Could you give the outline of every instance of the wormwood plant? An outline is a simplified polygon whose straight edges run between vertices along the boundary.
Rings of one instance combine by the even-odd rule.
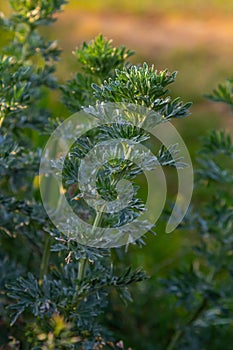
[[[2,49],[0,59],[0,101],[1,109],[0,150],[1,194],[0,198],[1,232],[1,274],[0,279],[1,301],[1,343],[12,349],[92,349],[124,348],[122,342],[114,343],[112,334],[101,324],[101,317],[107,305],[109,288],[115,288],[125,300],[131,300],[127,286],[134,282],[142,281],[146,276],[143,271],[128,269],[117,272],[112,262],[110,249],[96,249],[81,245],[57,230],[48,219],[38,196],[37,179],[42,144],[53,127],[55,118],[53,112],[44,107],[44,98],[52,89],[61,89],[64,103],[73,113],[90,104],[98,106],[101,102],[116,101],[125,102],[145,106],[158,114],[162,121],[187,115],[190,104],[184,104],[178,99],[172,100],[168,95],[168,85],[175,81],[176,73],[170,73],[166,70],[159,72],[147,65],[132,66],[127,60],[133,53],[123,47],[114,48],[109,41],[100,36],[76,50],[75,55],[82,67],[75,77],[60,87],[54,76],[55,68],[54,62],[58,60],[60,52],[55,41],[47,41],[40,33],[40,26],[49,26],[54,20],[54,13],[60,10],[65,1],[61,0],[30,1],[26,0],[9,1],[14,12],[9,19],[1,15],[1,31],[10,38],[9,45]],[[138,216],[144,209],[144,202],[137,196],[136,185],[134,189],[134,196],[121,215],[101,216],[86,206],[77,187],[77,172],[80,161],[93,145],[104,138],[124,137],[132,139],[137,142],[145,141],[150,136],[138,128],[128,125],[114,125],[110,124],[78,139],[66,159],[63,171],[63,177],[67,198],[86,220],[94,225],[100,225],[118,227]],[[115,186],[122,178],[133,179],[141,170],[126,159],[114,159],[100,169],[97,181],[98,193],[109,201],[117,197]],[[171,152],[161,147],[157,154],[162,164],[176,166],[176,162],[172,160]]]
[[[137,329],[134,342],[137,349],[159,350],[190,349],[194,350],[205,349],[232,349],[232,325],[233,321],[232,284],[233,243],[232,238],[233,213],[232,172],[233,144],[231,135],[226,131],[213,130],[203,137],[202,146],[197,156],[196,182],[192,204],[189,213],[183,221],[178,230],[187,236],[193,244],[192,248],[182,249],[181,254],[189,254],[189,258],[179,259],[177,263],[180,268],[167,267],[162,264],[154,267],[156,274],[144,287],[144,292],[141,288],[135,294],[134,306],[130,310],[131,317],[127,317],[121,326],[112,321],[117,329],[127,337],[125,329],[129,330],[130,336]],[[231,80],[228,80],[213,91],[212,95],[207,95],[211,100],[226,103],[232,108],[233,92]],[[124,314],[124,311],[118,310],[118,317]],[[146,324],[146,326],[141,332],[140,327]]]
[[[233,143],[230,133],[214,130],[203,138],[203,146],[198,155],[199,167],[196,174],[197,182],[196,190],[205,190],[206,201],[195,205],[183,225],[191,231],[195,232],[198,238],[194,248],[195,257],[190,265],[172,273],[171,277],[165,281],[166,290],[175,297],[177,316],[181,314],[183,318],[177,317],[175,325],[166,349],[218,349],[222,346],[226,349],[232,349],[232,334],[233,312],[232,296],[233,282],[232,278],[233,264],[233,240],[232,236],[233,228],[233,177],[232,173]],[[220,84],[208,97],[214,101],[223,102],[233,107],[233,97],[232,80],[227,80],[224,84]]]

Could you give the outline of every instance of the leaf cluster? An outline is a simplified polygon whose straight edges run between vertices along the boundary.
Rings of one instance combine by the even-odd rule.
[[[231,107],[232,109],[233,107],[233,79],[229,79],[224,82],[226,83],[219,84],[217,88],[213,90],[213,93],[206,96],[211,100],[217,102],[221,102],[225,103]]]
[[[110,78],[102,83],[102,85],[93,84],[94,93],[97,99],[104,102],[123,102],[145,106],[155,111],[160,114],[162,118],[167,119],[175,117],[181,117],[189,115],[188,110],[192,103],[187,103],[183,105],[179,98],[172,101],[170,96],[166,96],[168,92],[167,86],[174,82],[177,74],[177,72],[170,73],[166,70],[158,72],[153,66],[149,67],[145,62],[142,66],[134,66],[126,67],[122,70],[117,69],[115,72],[115,78]]]
[[[61,86],[63,94],[63,101],[70,111],[75,112],[79,111],[83,105],[84,106],[95,104],[95,99],[91,85],[94,83],[100,83],[108,77],[115,76],[115,69],[122,69],[127,62],[127,59],[135,53],[131,50],[127,50],[124,46],[118,47],[112,46],[112,41],[105,38],[101,34],[88,43],[84,42],[81,47],[76,49],[74,52],[75,57],[81,68],[81,71],[76,74],[73,79],[69,80],[66,84]]]
[[[200,206],[194,204],[186,220],[187,228],[195,232],[197,239],[194,249],[195,257],[189,266],[174,272],[172,276],[164,281],[165,289],[175,297],[176,307],[176,312],[182,316],[176,325],[174,332],[167,345],[167,349],[184,349],[189,348],[198,349],[202,346],[218,349],[218,337],[222,336],[223,330],[229,340],[224,344],[227,349],[231,349],[231,331],[233,315],[232,298],[232,273],[233,269],[232,256],[233,242],[232,238],[233,222],[232,200],[233,196],[232,189],[232,141],[231,137],[227,132],[214,130],[203,138],[203,146],[199,153],[199,168],[196,173],[197,181],[197,188],[205,189],[207,196]]]

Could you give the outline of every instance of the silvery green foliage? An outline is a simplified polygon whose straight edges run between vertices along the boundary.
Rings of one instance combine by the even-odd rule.
[[[70,111],[76,112],[84,106],[95,104],[96,99],[94,95],[93,96],[92,84],[96,83],[100,83],[107,78],[115,76],[115,69],[122,69],[127,63],[127,59],[135,53],[131,50],[127,50],[124,46],[118,48],[112,46],[112,41],[105,39],[101,34],[89,43],[84,42],[82,46],[74,51],[74,54],[78,62],[81,66],[81,71],[76,74],[73,79],[68,81],[66,84],[61,86],[63,94],[63,101]]]
[[[223,83],[218,85],[219,86],[215,89],[214,89],[212,94],[206,96],[211,100],[217,102],[222,102],[228,104],[233,110],[233,78],[227,80]]]
[[[145,106],[157,112],[164,119],[183,117],[189,115],[189,108],[192,103],[187,103],[183,105],[179,98],[172,100],[170,96],[168,96],[168,85],[174,82],[177,74],[177,72],[170,73],[167,69],[163,71],[158,71],[154,69],[154,66],[149,67],[145,62],[143,65],[124,67],[122,70],[116,69],[114,78],[111,77],[103,82],[101,85],[93,84],[94,94],[99,101],[120,102],[126,102]]]
[[[106,307],[110,288],[115,288],[125,301],[131,301],[128,285],[146,278],[145,272],[129,268],[118,273],[112,265],[110,250],[89,248],[78,244],[75,240],[69,239],[52,226],[40,202],[38,191],[38,169],[43,139],[56,121],[51,111],[44,107],[44,94],[59,87],[54,75],[55,69],[54,62],[58,60],[60,52],[56,41],[47,41],[40,33],[39,27],[49,25],[55,20],[54,15],[66,1],[62,0],[11,0],[13,13],[9,19],[1,14],[0,23],[3,31],[8,32],[11,39],[10,44],[2,49],[0,57],[0,170],[2,191],[0,198],[0,221],[1,243],[0,254],[2,258],[0,286],[1,290],[1,309],[3,316],[1,343],[9,346],[13,349],[19,343],[22,348],[38,349],[57,348],[83,349],[116,348],[111,341],[112,337],[99,320]],[[97,101],[92,85],[100,85],[110,78],[114,81],[121,71],[123,76],[130,65],[127,60],[134,53],[123,47],[117,48],[112,46],[111,42],[100,36],[90,43],[86,43],[74,53],[82,67],[82,72],[77,73],[74,79],[61,86],[66,105],[74,112]],[[138,127],[116,124],[103,127],[77,141],[68,156],[63,171],[63,178],[67,188],[67,196],[86,220],[92,221],[94,213],[81,202],[77,200],[78,192],[75,175],[80,161],[93,144],[104,138],[114,139],[120,135],[137,143],[147,141],[149,136]],[[133,179],[141,170],[132,162],[121,159],[106,164],[99,170],[97,184],[99,193],[108,200],[115,197],[115,185],[120,178]],[[121,216],[103,217],[103,225],[120,224],[131,219],[143,209],[143,203],[137,196],[137,188],[135,185],[130,206]],[[162,85],[163,93],[167,92],[166,86],[175,79],[175,73],[154,72],[145,65],[140,68],[132,68],[136,71],[156,76],[152,90],[161,91],[160,80]],[[183,106],[178,100],[171,102],[167,96],[163,101],[161,96],[154,103],[161,107],[161,119],[163,111],[169,117],[187,114],[188,105]],[[169,153],[175,152],[175,147],[168,150],[161,149],[158,154],[166,165],[171,165]],[[146,92],[141,91],[141,100],[135,98],[131,102],[139,105],[143,99],[147,100]],[[8,344],[8,336],[13,336],[12,341]],[[149,77],[141,80],[144,84]],[[154,110],[151,108],[152,122]],[[141,82],[134,80],[136,85]]]
[[[208,349],[219,349],[221,342],[224,342],[224,348],[230,350],[232,346],[232,327],[233,311],[232,296],[233,282],[232,278],[233,268],[233,261],[232,257],[233,241],[232,235],[233,229],[233,192],[232,159],[233,155],[232,138],[227,132],[214,130],[203,138],[203,145],[198,155],[199,168],[197,169],[196,176],[197,187],[204,192],[205,201],[194,203],[189,215],[186,220],[186,227],[195,232],[197,237],[197,243],[194,248],[195,257],[191,265],[172,273],[172,277],[165,280],[164,283],[168,292],[176,298],[176,311],[182,312],[182,318],[176,319],[176,325],[165,349],[190,349],[197,350],[202,347]],[[220,88],[223,97],[217,101],[232,104],[232,98]],[[216,100],[216,90],[212,98]]]
[[[19,347],[26,349],[62,348],[67,349],[118,349],[111,340],[112,336],[100,322],[100,316],[105,313],[110,288],[115,288],[126,302],[132,300],[127,285],[146,279],[145,273],[139,269],[128,268],[118,273],[112,263],[110,250],[85,247],[68,238],[52,226],[40,202],[36,186],[38,168],[42,143],[37,140],[48,131],[55,119],[50,111],[42,107],[43,93],[57,88],[58,84],[54,76],[55,69],[54,62],[58,60],[60,51],[56,41],[48,41],[40,34],[39,25],[50,25],[54,20],[53,16],[66,1],[60,0],[12,0],[13,15],[9,19],[1,15],[0,22],[3,31],[9,32],[13,41],[1,51],[0,60],[0,181],[2,190],[0,198],[1,266],[0,286],[1,300],[1,344],[8,344],[8,336],[14,336],[8,345],[12,349]],[[200,165],[197,175],[198,183],[207,190],[206,205],[198,203],[184,224],[197,232],[198,242],[194,250],[199,262],[174,272],[163,283],[170,294],[176,301],[176,320],[169,320],[169,329],[164,339],[158,338],[152,349],[198,349],[203,348],[217,350],[224,345],[224,350],[232,350],[232,252],[233,248],[232,237],[232,171],[222,164],[219,156],[224,155],[232,161],[232,139],[226,133],[214,131],[204,140],[203,150],[200,154]],[[172,100],[168,93],[168,86],[175,81],[176,73],[160,72],[147,65],[132,65],[127,61],[133,52],[122,47],[116,48],[101,35],[74,52],[83,69],[73,79],[61,87],[64,102],[72,112],[91,105],[101,108],[101,102],[121,102],[150,107],[152,124],[187,115],[190,104],[184,104],[177,98]],[[85,206],[76,183],[76,177],[80,161],[99,140],[112,139],[122,137],[137,143],[150,141],[150,135],[129,124],[107,124],[100,127],[76,141],[66,159],[63,171],[63,179],[71,205],[88,221],[93,222],[95,213]],[[123,158],[106,163],[99,171],[97,181],[98,191],[105,200],[113,200],[116,195],[116,184],[119,179],[134,179],[142,171],[133,163]],[[131,205],[121,216],[102,217],[102,225],[118,225],[133,218],[144,209],[143,203],[137,196],[138,189],[135,183]],[[162,166],[184,167],[175,144],[166,149],[162,146],[155,156]],[[212,99],[226,102],[232,106],[232,80],[215,90]]]

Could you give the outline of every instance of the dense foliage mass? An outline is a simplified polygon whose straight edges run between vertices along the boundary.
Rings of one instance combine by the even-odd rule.
[[[98,106],[104,102],[124,102],[146,107],[158,114],[160,122],[189,115],[190,103],[183,104],[179,98],[172,99],[169,95],[168,85],[175,81],[176,72],[158,71],[146,64],[136,66],[127,61],[133,52],[124,47],[116,48],[101,35],[89,43],[85,43],[74,52],[81,69],[73,78],[61,86],[55,77],[55,62],[59,57],[60,51],[56,41],[48,41],[41,35],[40,26],[50,25],[54,20],[54,15],[66,1],[60,0],[33,1],[11,0],[13,12],[10,18],[0,16],[1,31],[9,38],[9,44],[1,49],[0,60],[0,217],[1,247],[0,301],[1,323],[0,343],[3,349],[124,349],[123,341],[117,341],[109,321],[103,317],[109,302],[109,294],[116,290],[125,301],[132,301],[128,286],[132,283],[142,281],[148,277],[141,269],[121,268],[114,264],[114,254],[122,254],[120,247],[116,250],[91,248],[78,243],[57,230],[49,220],[41,202],[38,190],[38,176],[41,148],[55,126],[60,123],[46,105],[47,98],[51,96],[51,90],[61,91],[61,99],[70,112],[76,112],[90,105]],[[199,155],[199,168],[197,172],[197,185],[205,188],[204,195],[206,202],[193,207],[182,226],[196,233],[195,259],[180,271],[170,271],[170,278],[156,281],[162,305],[170,305],[170,319],[164,320],[163,315],[157,317],[156,329],[147,344],[143,341],[134,349],[218,349],[224,340],[224,349],[231,349],[232,337],[232,243],[232,172],[226,168],[229,158],[232,162],[233,146],[230,135],[214,130],[205,139]],[[106,124],[77,140],[66,158],[63,174],[64,186],[71,205],[91,224],[118,227],[134,219],[144,208],[143,200],[138,197],[136,183],[131,203],[118,215],[102,215],[101,220],[97,213],[87,207],[77,187],[77,174],[80,161],[99,140],[121,137],[133,140],[138,143],[147,142],[151,136],[133,125]],[[105,164],[98,174],[97,187],[101,197],[110,201],[116,198],[116,183],[122,179],[133,180],[141,171],[135,164],[125,159],[117,159]],[[223,101],[232,106],[232,79],[224,85],[220,85],[211,98],[216,101]],[[156,156],[162,166],[178,166],[171,158],[172,144],[169,152],[164,146],[158,148]],[[138,245],[144,244],[144,240],[137,240]]]

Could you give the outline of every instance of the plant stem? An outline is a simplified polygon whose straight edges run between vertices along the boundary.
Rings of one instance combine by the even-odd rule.
[[[184,331],[182,330],[177,330],[174,334],[169,343],[166,349],[167,350],[172,350],[176,347],[175,346],[180,338],[182,337]]]
[[[176,345],[180,339],[181,339],[185,332],[185,329],[186,327],[191,325],[200,315],[205,308],[206,308],[208,301],[205,297],[202,302],[191,318],[189,320],[183,328],[182,330],[180,329],[176,331],[169,342],[168,347],[167,345],[166,350],[174,350]]]
[[[96,228],[99,224],[101,220],[103,212],[101,211],[103,210],[97,212],[93,225],[92,232],[92,233],[94,232]]]
[[[47,234],[45,238],[44,245],[43,255],[42,258],[40,270],[40,280],[42,280],[45,275],[46,275],[48,270],[48,266],[50,255],[50,250],[51,238],[49,234]]]
[[[82,258],[79,260],[78,273],[78,280],[81,281],[82,281],[85,275],[86,266],[87,262],[87,258]]]
[[[79,260],[78,273],[78,277],[77,277],[79,281],[82,281],[85,275],[86,268],[87,262],[87,258],[82,258]],[[95,219],[93,224],[92,233],[94,232],[96,228],[99,224],[101,220],[103,211],[101,210],[97,212]]]

